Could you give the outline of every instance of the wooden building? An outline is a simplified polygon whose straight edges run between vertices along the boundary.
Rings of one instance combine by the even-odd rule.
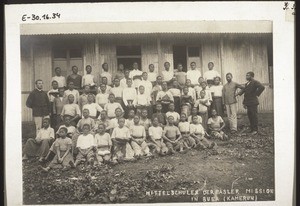
[[[169,61],[172,70],[177,63],[183,63],[185,70],[189,70],[189,65],[193,60],[202,74],[208,70],[207,66],[208,62],[214,62],[215,68],[221,74],[222,82],[226,82],[225,75],[229,72],[233,73],[234,82],[245,83],[245,74],[249,71],[253,71],[257,80],[264,84],[266,88],[260,98],[259,112],[272,112],[273,108],[272,67],[273,69],[272,26],[272,21],[202,21],[190,22],[139,22],[87,23],[53,24],[27,24],[21,26],[21,62],[22,88],[22,121],[32,121],[31,109],[26,108],[25,103],[28,95],[34,88],[35,79],[42,79],[44,83],[44,90],[49,90],[51,86],[51,78],[54,74],[54,68],[58,66],[62,69],[62,75],[66,76],[71,74],[71,66],[76,65],[79,69],[79,74],[84,75],[86,65],[91,65],[93,69],[92,73],[98,75],[101,71],[101,63],[108,62],[110,73],[115,74],[118,64],[123,63],[128,69],[135,60],[143,71],[148,71],[149,64],[154,64],[157,73],[162,73],[164,62]],[[245,112],[241,104],[243,97],[239,97],[239,112]]]

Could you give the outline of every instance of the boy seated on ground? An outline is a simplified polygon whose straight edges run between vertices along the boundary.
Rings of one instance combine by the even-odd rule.
[[[131,126],[130,131],[132,140],[131,142],[131,146],[134,152],[136,158],[139,158],[143,156],[151,156],[150,150],[146,142],[146,134],[145,127],[139,124],[140,120],[140,116],[136,115],[134,117],[134,124],[135,125]]]
[[[178,128],[182,136],[183,140],[183,144],[186,149],[190,149],[195,147],[196,146],[196,142],[195,141],[190,135],[190,124],[187,120],[186,114],[184,113],[182,113],[180,117],[180,121],[178,125]]]
[[[96,145],[94,139],[94,137],[91,133],[90,135],[90,130],[91,128],[89,124],[85,124],[82,129],[83,133],[84,134],[79,135],[77,142],[76,147],[78,150],[78,154],[77,154],[74,166],[78,166],[80,163],[88,161],[87,162],[89,167],[94,165],[95,155]]]
[[[64,124],[59,127],[56,133],[57,138],[59,138],[59,133],[61,128],[66,128],[67,130],[67,137],[72,139],[72,138],[76,131],[76,128],[69,123],[71,123],[70,120],[71,118],[69,116],[65,116],[64,119]],[[46,157],[45,156],[45,160],[49,160],[53,158],[56,152],[55,147],[54,149],[54,144],[52,144]]]
[[[215,138],[219,139],[224,140],[228,139],[228,136],[222,131],[225,127],[225,123],[220,115],[219,117],[215,109],[212,109],[211,112],[212,117],[208,119],[208,123],[207,124],[210,131],[210,135],[214,138]]]
[[[50,127],[50,120],[49,118],[45,118],[42,122],[42,128],[39,130],[35,139],[31,138],[29,138],[26,142],[24,147],[24,151],[23,160],[28,160],[29,157],[39,157],[39,162],[43,162],[49,151],[50,146],[54,139],[54,129]]]
[[[96,158],[98,162],[99,165],[101,165],[104,163],[109,163],[111,158],[111,151],[112,143],[111,139],[110,134],[106,132],[106,128],[105,124],[101,123],[98,126],[98,132],[95,136],[96,148],[97,146]]]
[[[168,149],[168,153],[170,154],[174,154],[175,152],[175,150],[180,150],[178,151],[183,152],[183,140],[180,132],[178,128],[174,124],[174,118],[173,116],[169,116],[168,119],[168,125],[164,127],[163,136],[163,138]]]
[[[158,124],[160,124],[158,118],[156,117],[152,119],[152,125],[154,125],[149,128],[149,137],[151,141],[148,145],[151,147],[152,146],[154,147],[154,151],[159,154],[162,155],[166,155],[168,151],[168,149],[163,141],[163,137],[162,139],[163,133],[163,128]]]
[[[72,140],[66,136],[68,131],[67,128],[63,127],[59,129],[58,134],[59,132],[59,137],[57,138],[53,144],[54,145],[54,149],[56,152],[56,154],[53,159],[50,163],[46,168],[42,167],[41,166],[42,171],[48,172],[49,170],[53,168],[58,168],[56,169],[62,168],[63,171],[65,171],[69,169],[72,164],[72,166],[74,165],[73,158],[71,152]]]
[[[125,122],[125,119],[122,117],[118,119],[118,127],[114,128],[111,137],[111,139],[113,143],[113,163],[116,164],[124,160],[130,161],[135,159],[134,156],[134,152],[130,144],[131,139],[130,130],[126,127],[124,126]]]
[[[216,146],[216,143],[210,141],[205,138],[205,132],[203,127],[199,122],[199,118],[196,117],[198,116],[193,116],[192,119],[192,124],[190,124],[190,136],[195,139],[196,144],[196,148],[200,148],[204,149],[208,148],[212,148]]]

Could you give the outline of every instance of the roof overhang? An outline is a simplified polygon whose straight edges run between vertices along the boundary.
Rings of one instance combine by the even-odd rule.
[[[241,21],[169,21],[147,22],[101,22],[79,23],[69,23],[29,24],[22,24],[20,27],[20,35],[50,35],[65,34],[63,35],[72,34],[148,34],[187,33],[193,33],[197,34],[204,33],[214,33],[218,34],[225,33],[272,33],[272,21],[247,21]]]

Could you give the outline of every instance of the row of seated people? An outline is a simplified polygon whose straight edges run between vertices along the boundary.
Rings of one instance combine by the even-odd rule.
[[[212,138],[226,139],[227,135],[222,131],[225,126],[224,122],[221,117],[217,115],[216,110],[212,110],[212,116],[207,123],[209,129],[207,133],[200,122],[198,115],[193,115],[188,119],[186,113],[182,113],[178,122],[172,115],[167,116],[167,120],[165,125],[161,123],[159,116],[153,116],[152,121],[147,118],[147,110],[142,110],[141,115],[137,115],[134,110],[130,110],[129,117],[124,119],[122,109],[118,108],[115,110],[116,118],[109,120],[104,109],[101,113],[101,118],[96,121],[90,117],[87,109],[83,110],[84,117],[77,123],[76,127],[72,126],[70,116],[64,116],[64,124],[60,126],[55,137],[54,130],[50,126],[50,121],[47,117],[43,121],[43,127],[39,130],[36,139],[29,138],[24,147],[24,153],[23,160],[33,157],[39,157],[40,162],[51,159],[51,153],[54,157],[46,168],[42,168],[44,172],[57,167],[67,169],[70,167],[75,167],[86,160],[90,166],[97,164],[112,162],[114,164],[124,160],[134,160],[144,156],[151,156],[156,153],[161,155],[172,154],[176,151],[181,152],[193,148],[203,149],[206,148],[212,148],[216,146],[214,142],[207,139],[206,137]]]

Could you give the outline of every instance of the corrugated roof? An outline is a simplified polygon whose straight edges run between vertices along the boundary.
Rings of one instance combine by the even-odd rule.
[[[21,35],[42,35],[65,34],[133,34],[174,33],[272,33],[272,21],[163,21],[161,22],[102,22],[80,23],[70,23],[32,24],[22,24],[20,27],[20,31]]]

